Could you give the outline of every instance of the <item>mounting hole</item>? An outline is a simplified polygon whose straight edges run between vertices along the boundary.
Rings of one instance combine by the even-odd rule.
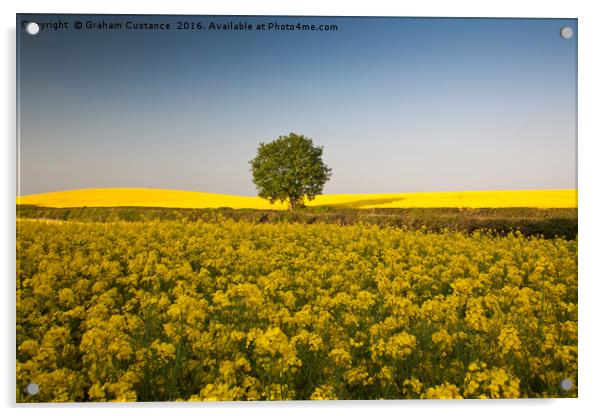
[[[569,39],[573,37],[573,30],[572,28],[568,26],[565,26],[561,28],[560,32],[560,36],[564,39]]]
[[[567,391],[572,389],[574,384],[572,383],[574,382],[570,379],[566,378],[561,381],[560,386],[563,390]]]
[[[28,24],[27,22],[26,28],[25,28],[28,34],[32,35],[36,35],[39,32],[40,28],[38,24],[34,22],[29,22]]]
[[[39,385],[36,383],[29,383],[26,388],[26,392],[30,395],[35,395],[39,393]]]

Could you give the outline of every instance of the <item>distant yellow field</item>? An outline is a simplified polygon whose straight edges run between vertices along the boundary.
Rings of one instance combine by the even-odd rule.
[[[563,190],[527,190],[493,191],[439,192],[382,194],[344,194],[322,195],[307,204],[310,206],[326,205],[335,207],[358,208],[457,207],[473,208],[502,207],[577,208],[577,189]],[[51,207],[83,207],[141,206],[181,208],[216,208],[220,207],[266,209],[287,209],[287,205],[278,203],[272,205],[267,201],[258,197],[241,196],[187,191],[137,188],[97,188],[65,191],[30,195],[17,197],[17,204],[30,204]]]

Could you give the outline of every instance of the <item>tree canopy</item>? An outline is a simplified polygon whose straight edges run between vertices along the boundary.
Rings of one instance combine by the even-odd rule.
[[[323,147],[314,146],[312,139],[291,132],[288,136],[280,136],[277,140],[267,143],[260,143],[258,149],[256,157],[250,161],[253,181],[258,191],[258,195],[263,198],[268,199],[271,203],[288,201],[289,209],[293,211],[296,207],[303,206],[305,198],[312,200],[322,192],[324,185],[329,179],[331,175],[331,169],[322,161]]]

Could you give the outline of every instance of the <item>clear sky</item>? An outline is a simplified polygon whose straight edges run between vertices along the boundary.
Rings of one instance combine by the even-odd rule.
[[[17,52],[20,195],[90,187],[139,187],[177,189],[245,195],[256,194],[247,162],[255,156],[258,144],[292,132],[310,137],[324,148],[324,159],[334,172],[323,193],[369,193],[513,189],[576,188],[576,98],[577,20],[573,19],[483,19],[152,16],[21,15],[17,17]],[[337,31],[266,31],[177,30],[177,21],[228,23],[336,24]],[[171,31],[74,29],[74,22],[101,21],[171,23]],[[69,29],[43,29],[35,36],[27,35],[19,21],[68,22]],[[562,26],[570,26],[575,34],[568,40],[559,36]]]

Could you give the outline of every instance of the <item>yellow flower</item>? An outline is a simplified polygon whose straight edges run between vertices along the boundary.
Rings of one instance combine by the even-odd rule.
[[[434,332],[431,337],[432,341],[436,344],[439,345],[442,350],[447,350],[451,349],[452,343],[452,338],[449,334],[446,329],[441,329],[441,330]]]
[[[167,361],[173,359],[175,356],[176,349],[175,346],[169,343],[161,342],[156,340],[151,344],[152,348],[156,353],[159,359]]]
[[[463,398],[457,386],[454,385],[447,382],[433,387],[428,388],[426,392],[422,397],[428,399],[461,399]]]
[[[336,348],[330,351],[329,356],[331,358],[335,365],[345,367],[351,366],[352,362],[352,358],[348,351],[341,348]]]
[[[404,380],[403,385],[409,388],[412,392],[416,394],[420,394],[422,390],[423,386],[419,379],[412,377],[412,378]]]
[[[337,397],[334,392],[332,387],[327,385],[322,385],[318,387],[316,387],[316,388],[310,397],[310,400],[335,400],[338,398]]]
[[[521,345],[521,341],[519,337],[518,332],[515,328],[511,327],[506,327],[502,329],[498,338],[499,343],[502,347],[503,356],[512,352],[519,356],[520,356]]]
[[[60,290],[58,295],[59,297],[59,302],[61,305],[68,306],[72,305],[75,301],[75,297],[72,289],[70,288],[65,288]]]

